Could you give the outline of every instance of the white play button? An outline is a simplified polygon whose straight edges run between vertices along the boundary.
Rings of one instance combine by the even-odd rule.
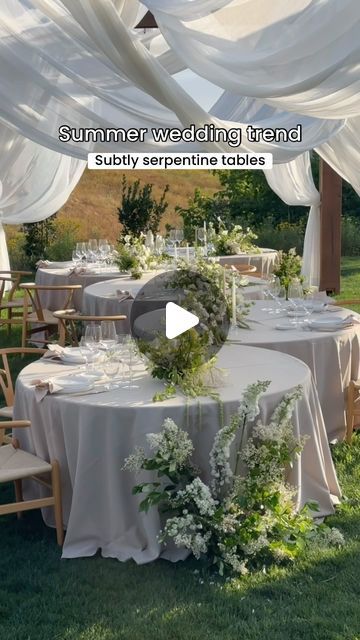
[[[166,305],[166,336],[169,340],[175,338],[183,333],[199,324],[199,318],[194,314],[193,314],[174,303],[168,302]]]

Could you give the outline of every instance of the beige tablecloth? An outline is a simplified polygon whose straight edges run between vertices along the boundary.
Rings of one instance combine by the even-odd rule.
[[[267,275],[272,274],[278,254],[277,250],[261,248],[259,253],[251,253],[228,256],[222,256],[218,258],[220,263],[229,265],[244,264],[256,266],[256,268],[259,274]]]
[[[89,285],[98,282],[119,277],[119,271],[116,267],[108,270],[103,269],[99,271],[95,269],[89,273],[81,274],[71,273],[73,262],[64,262],[63,266],[59,267],[59,263],[55,263],[57,268],[53,268],[51,262],[49,267],[45,268],[40,267],[37,271],[35,281],[39,285],[82,285],[83,289],[75,292],[74,297],[74,307],[80,312],[82,308],[82,304],[83,290]],[[62,309],[67,296],[66,292],[56,291],[43,291],[41,294],[41,300],[43,307],[52,311]]]
[[[40,403],[36,401],[34,389],[28,384],[35,378],[73,371],[71,366],[39,361],[23,369],[16,382],[15,419],[27,418],[32,421],[31,430],[19,430],[18,436],[23,447],[47,459],[57,458],[61,464],[64,520],[68,528],[62,557],[68,558],[94,555],[100,548],[104,557],[114,557],[124,561],[131,558],[140,563],[152,561],[161,555],[162,550],[157,539],[160,527],[159,515],[154,508],[147,515],[138,511],[139,499],[131,493],[134,483],[146,479],[120,470],[124,460],[133,450],[135,445],[146,446],[145,434],[159,431],[165,418],[170,417],[190,433],[195,445],[195,461],[208,476],[208,459],[214,436],[219,428],[219,406],[217,401],[208,398],[186,401],[181,395],[163,403],[152,403],[153,394],[162,389],[162,385],[150,377],[140,365],[135,376],[136,388],[124,388],[98,394],[78,396],[48,396]],[[340,493],[330,453],[318,398],[309,369],[305,364],[288,356],[261,349],[233,345],[224,347],[220,352],[218,364],[229,372],[226,382],[220,390],[226,423],[237,408],[242,392],[249,383],[267,379],[272,381],[268,390],[261,399],[261,417],[267,421],[282,396],[301,383],[305,395],[298,401],[294,417],[295,433],[309,436],[302,455],[296,460],[289,479],[298,489],[298,505],[312,499],[318,500],[321,515],[333,513],[334,496],[339,497]],[[52,513],[47,511],[45,518],[52,525]],[[170,557],[174,560],[181,556],[175,551]],[[234,465],[236,447],[233,452]]]
[[[125,276],[114,279],[96,283],[89,286],[83,291],[82,310],[84,314],[108,315],[125,314],[129,317],[132,302],[128,300],[120,300],[116,292],[120,290],[125,290],[130,292],[134,298],[144,284],[156,275],[156,271],[151,274],[146,274],[139,280],[134,280]],[[266,282],[262,279],[248,276],[249,284],[242,289],[245,300],[250,300],[261,299]],[[119,331],[124,330],[124,325],[119,325]],[[127,324],[127,330],[129,330],[128,322]]]
[[[351,379],[358,379],[360,375],[360,325],[345,329],[331,332],[307,331],[302,329],[286,331],[276,330],[275,325],[289,322],[286,317],[271,316],[261,309],[266,307],[266,303],[257,300],[252,307],[249,316],[251,329],[238,331],[237,338],[243,344],[267,348],[288,354],[300,359],[308,365],[312,371],[318,392],[329,440],[343,439],[345,435],[345,404],[346,390]],[[326,312],[313,314],[312,319],[344,317],[352,313],[360,320],[359,315],[346,309],[339,308],[338,312]]]

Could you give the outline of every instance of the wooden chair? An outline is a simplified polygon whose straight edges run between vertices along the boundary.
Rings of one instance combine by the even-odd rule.
[[[64,539],[61,494],[61,486],[59,465],[56,459],[49,463],[34,455],[20,449],[18,440],[5,434],[5,429],[24,428],[30,427],[31,422],[23,420],[22,421],[4,422],[0,423],[0,484],[11,482],[15,482],[15,490],[16,502],[0,505],[0,515],[15,513],[19,515],[24,511],[48,507],[54,507],[57,541],[61,547]],[[32,479],[49,489],[52,494],[48,497],[24,501],[22,491],[22,480],[27,478]],[[42,478],[44,474],[51,477],[51,483]]]
[[[356,305],[360,305],[360,299],[344,299],[340,300],[335,300],[331,303],[337,306],[345,307],[350,306]]]
[[[8,420],[12,419],[13,414],[14,396],[14,385],[12,380],[8,357],[14,355],[37,355],[41,356],[48,351],[46,349],[34,348],[5,348],[0,350],[0,388],[4,396],[6,406],[1,408],[0,409],[0,418],[4,418]]]
[[[59,323],[59,344],[64,347],[68,339],[72,346],[78,346],[79,344],[78,333],[76,323],[83,322],[90,322],[113,321],[115,322],[128,319],[126,315],[103,316],[85,315],[80,314],[73,310],[65,309],[67,310],[59,310],[54,312],[54,317],[58,319]]]
[[[24,271],[0,271],[0,324],[6,324],[7,326],[8,334],[10,334],[13,324],[22,324],[22,310],[24,305],[24,301],[22,297],[15,297],[15,295],[19,290],[20,281],[24,277],[32,275],[32,272]],[[6,313],[5,317],[1,317],[1,312],[5,311]]]
[[[23,283],[19,286],[24,290],[24,308],[22,320],[22,347],[25,347],[27,341],[34,333],[45,333],[45,337],[39,336],[33,341],[46,344],[49,340],[50,335],[54,334],[58,328],[58,319],[54,316],[53,312],[43,307],[41,301],[41,292],[50,291],[62,291],[68,294],[64,305],[64,309],[70,308],[72,304],[74,292],[82,288],[82,285],[37,285],[33,283]],[[31,305],[32,310],[29,314],[29,306]]]
[[[254,274],[256,271],[256,266],[254,265],[240,264],[224,264],[223,266],[227,269],[233,269],[233,266],[241,275]]]
[[[351,441],[353,432],[356,418],[359,424],[360,422],[360,381],[351,381],[347,390],[346,418],[346,440],[349,444]]]

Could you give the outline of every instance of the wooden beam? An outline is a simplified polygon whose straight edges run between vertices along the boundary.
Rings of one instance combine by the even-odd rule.
[[[337,293],[340,292],[341,245],[341,225],[342,203],[342,179],[327,163],[320,159],[320,182],[321,204],[320,224],[321,228],[320,263],[320,290]]]

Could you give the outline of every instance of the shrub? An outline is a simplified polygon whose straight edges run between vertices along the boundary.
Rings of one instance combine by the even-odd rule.
[[[346,216],[342,220],[342,255],[351,256],[356,256],[360,255],[360,221],[354,218]]]
[[[6,235],[11,269],[16,270],[29,270],[29,260],[25,253],[25,234],[21,231],[19,229],[15,229],[11,227],[6,227]]]
[[[54,227],[54,237],[48,248],[48,259],[56,261],[62,261],[71,260],[74,247],[79,240],[80,227],[78,223],[68,219],[56,219]]]
[[[273,218],[269,217],[264,220],[261,225],[256,228],[256,232],[258,236],[257,244],[262,247],[272,248],[278,250],[289,251],[292,247],[296,247],[297,253],[302,254],[303,248],[305,229],[305,220],[298,223],[283,222],[279,224],[275,225]]]
[[[23,229],[25,236],[24,250],[31,268],[35,268],[36,262],[40,259],[48,259],[49,255],[48,250],[51,243],[54,237],[55,229],[55,216],[51,216],[45,220],[33,223],[24,224]]]
[[[119,220],[122,225],[122,235],[128,234],[137,236],[141,232],[146,232],[150,230],[155,234],[159,231],[159,227],[161,219],[168,207],[168,203],[165,199],[166,194],[170,188],[167,184],[158,202],[152,195],[153,185],[148,182],[141,188],[139,179],[129,185],[125,174],[123,174],[122,183],[122,203],[118,211]]]

